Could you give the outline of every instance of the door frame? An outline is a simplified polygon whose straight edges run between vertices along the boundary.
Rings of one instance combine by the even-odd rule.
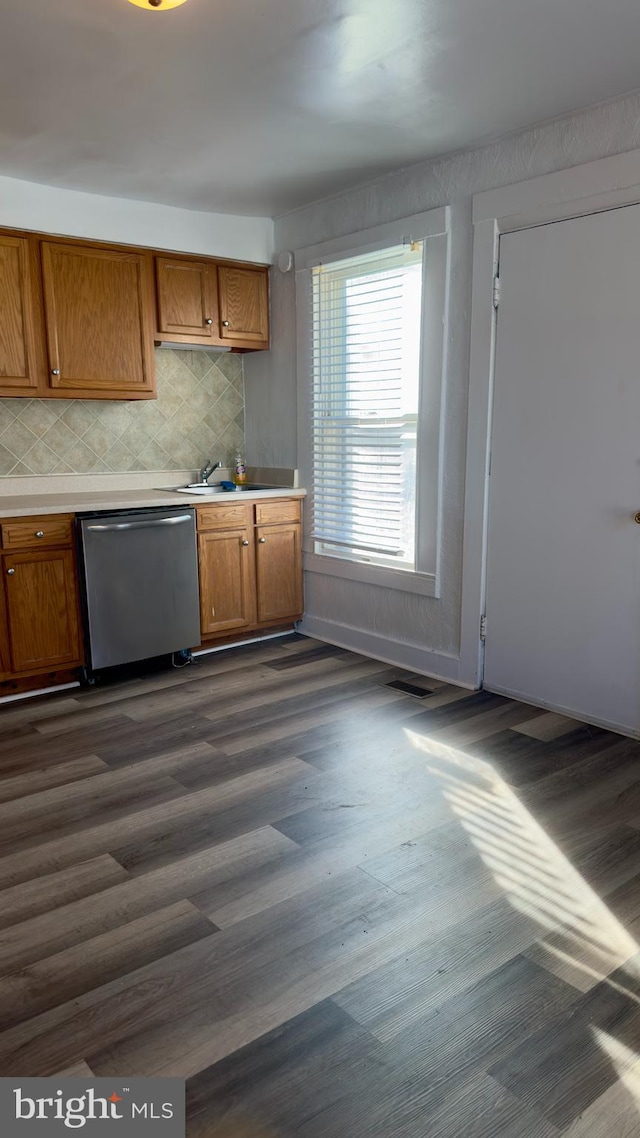
[[[640,149],[474,195],[473,201],[473,253],[471,331],[463,551],[460,659],[460,679],[476,687],[482,687],[484,667],[484,646],[480,636],[481,620],[485,611],[490,458],[497,315],[493,302],[494,279],[498,268],[500,235],[506,233],[640,203]]]

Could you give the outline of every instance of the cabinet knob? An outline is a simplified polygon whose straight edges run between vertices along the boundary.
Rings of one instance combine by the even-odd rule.
[[[224,327],[230,327],[230,321],[228,320],[223,320],[222,323]]]
[[[7,574],[9,575],[13,575],[15,574],[15,570],[14,568],[10,568],[7,570]]]
[[[266,542],[266,538],[265,537],[261,537],[260,539],[259,537],[259,543],[264,543]]]
[[[213,322],[212,318],[206,318],[205,322],[207,326],[208,325],[212,325],[213,323]]]
[[[250,544],[248,540],[243,540],[242,545],[246,547],[247,546]]]
[[[59,376],[60,374],[60,369],[56,368],[54,368],[53,370],[52,368],[51,374],[55,376]]]
[[[42,538],[45,536],[44,531],[40,530],[39,530],[35,532],[35,537],[38,538]]]

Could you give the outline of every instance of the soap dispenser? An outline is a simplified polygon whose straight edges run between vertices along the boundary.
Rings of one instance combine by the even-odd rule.
[[[245,464],[240,451],[236,452],[235,465],[235,473],[234,480],[237,486],[244,484],[247,480]]]

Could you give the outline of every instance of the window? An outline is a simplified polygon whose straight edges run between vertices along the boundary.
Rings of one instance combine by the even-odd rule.
[[[449,211],[442,209],[296,253],[299,360],[299,467],[309,494],[305,539],[305,570],[437,596],[441,459],[441,405]]]
[[[317,552],[408,570],[415,568],[416,451],[419,398],[423,242],[411,243],[313,268],[313,510],[312,533]]]

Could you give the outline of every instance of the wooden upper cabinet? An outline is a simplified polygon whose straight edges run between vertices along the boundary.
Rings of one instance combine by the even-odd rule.
[[[14,389],[32,389],[37,386],[38,378],[34,321],[34,302],[30,262],[31,252],[29,238],[0,235],[0,394],[16,393]]]
[[[268,294],[268,267],[218,261],[214,258],[114,245],[7,229],[0,231],[0,396],[109,399],[148,399],[156,396],[154,340],[228,348],[240,351],[261,350],[269,347]]]
[[[46,325],[50,371],[50,386],[58,393],[76,397],[154,397],[155,373],[153,355],[153,283],[151,254],[144,251],[86,245],[82,243],[43,241],[41,245]]]
[[[218,265],[218,282],[220,325],[220,337],[222,341],[254,348],[268,348],[269,341],[268,270],[226,265]]]
[[[218,311],[216,267],[211,261],[173,257],[156,257],[157,321],[157,333],[160,338],[168,338],[179,343],[218,343]]]

